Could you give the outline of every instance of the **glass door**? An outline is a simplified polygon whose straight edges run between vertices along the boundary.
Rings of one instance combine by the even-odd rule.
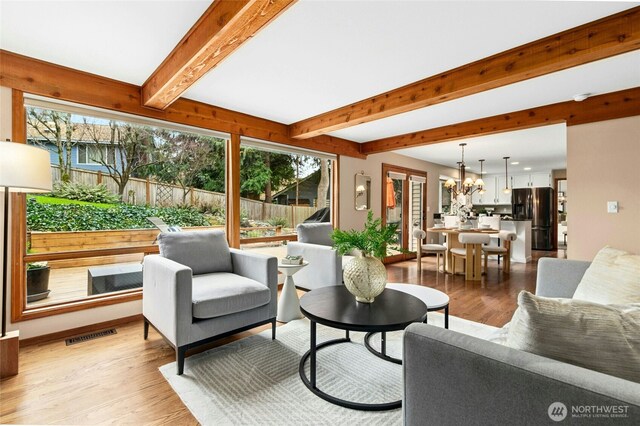
[[[383,186],[382,191],[383,213],[382,218],[384,224],[397,224],[396,237],[394,243],[388,248],[386,262],[395,262],[415,257],[415,251],[417,247],[413,234],[414,229],[424,229],[426,222],[426,173],[401,167],[383,164]]]

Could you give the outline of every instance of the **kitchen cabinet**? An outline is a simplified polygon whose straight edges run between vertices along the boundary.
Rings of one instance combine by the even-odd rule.
[[[496,203],[495,199],[496,189],[496,176],[484,175],[483,180],[485,183],[485,193],[480,195],[477,190],[472,196],[472,204],[477,205],[491,205]]]
[[[512,175],[512,187],[516,188],[549,187],[553,186],[552,185],[551,178],[551,172],[542,172],[540,173],[534,173],[518,175]]]

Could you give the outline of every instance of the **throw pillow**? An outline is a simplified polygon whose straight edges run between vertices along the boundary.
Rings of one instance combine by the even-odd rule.
[[[576,290],[573,298],[603,304],[619,304],[640,303],[640,255],[634,255],[627,252],[609,247],[604,247],[596,256],[584,275]]]
[[[189,231],[181,232],[161,233],[158,238],[160,254],[164,257],[191,268],[194,275],[218,272],[233,272],[230,250],[225,235],[222,231],[215,230],[213,231]]]
[[[543,356],[640,383],[640,304],[620,305],[604,305],[578,300],[539,297],[524,291],[518,295],[518,307],[510,323],[506,344],[510,347]]]

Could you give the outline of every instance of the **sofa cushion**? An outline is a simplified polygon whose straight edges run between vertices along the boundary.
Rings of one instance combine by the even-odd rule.
[[[218,272],[232,272],[232,262],[229,247],[224,232],[217,230],[210,231],[192,231],[165,233],[161,233],[158,238],[160,254],[164,257],[191,268],[194,275]]]
[[[578,300],[539,297],[524,291],[518,295],[518,307],[509,325],[506,345],[510,347],[576,365],[635,382],[640,382],[640,304],[620,305],[604,305]]]
[[[254,280],[230,273],[221,272],[194,276],[192,283],[192,313],[193,317],[201,319],[213,318],[248,310],[268,304],[271,297],[269,288]]]
[[[331,223],[303,223],[298,225],[297,230],[297,234],[298,242],[323,245],[328,246],[333,246],[333,242],[331,236],[333,228]]]
[[[573,298],[603,304],[617,304],[640,303],[640,255],[634,255],[627,252],[609,247],[606,247],[600,250],[587,270],[577,288]]]

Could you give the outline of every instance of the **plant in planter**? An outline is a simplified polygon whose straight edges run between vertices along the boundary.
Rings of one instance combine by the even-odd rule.
[[[370,210],[363,231],[354,230],[344,231],[338,229],[334,230],[331,237],[337,252],[341,255],[354,253],[358,256],[346,265],[343,272],[345,286],[356,298],[357,302],[370,303],[384,290],[387,277],[385,267],[381,260],[386,256],[388,246],[396,242],[397,224],[390,224],[383,226],[380,218],[373,220],[373,214]]]
[[[50,292],[48,288],[49,280],[50,268],[46,262],[34,262],[27,264],[27,302],[32,302],[46,298]]]

